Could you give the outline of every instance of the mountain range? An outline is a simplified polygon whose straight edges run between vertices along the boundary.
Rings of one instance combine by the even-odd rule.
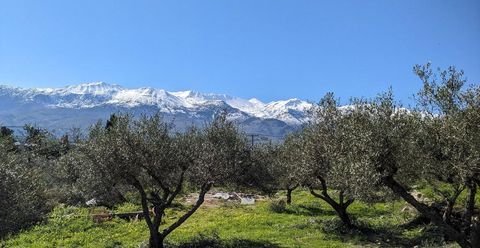
[[[286,100],[274,101],[266,103],[254,98],[250,99],[244,99],[223,94],[201,93],[193,91],[183,91],[173,92],[148,87],[131,89],[119,85],[100,82],[93,82],[59,88],[23,88],[0,85],[0,125],[13,127],[27,124],[33,124],[51,131],[60,134],[71,128],[78,128],[85,129],[100,120],[106,120],[112,113],[125,112],[133,113],[135,115],[160,112],[166,121],[172,121],[176,129],[180,131],[192,125],[201,127],[210,121],[220,111],[227,111],[229,119],[235,122],[244,131],[249,134],[255,134],[272,139],[280,139],[289,133],[295,130],[308,121],[308,110],[312,107],[312,103],[295,98]]]

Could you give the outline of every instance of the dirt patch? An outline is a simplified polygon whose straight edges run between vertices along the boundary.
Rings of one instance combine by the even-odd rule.
[[[234,192],[226,192],[218,191],[216,192],[210,192],[206,194],[204,202],[201,206],[210,207],[217,207],[222,205],[226,203],[243,204],[254,205],[257,201],[261,201],[265,200],[265,196],[254,194],[249,194]],[[185,202],[188,204],[194,204],[197,200],[200,194],[196,193],[191,193],[185,197]]]

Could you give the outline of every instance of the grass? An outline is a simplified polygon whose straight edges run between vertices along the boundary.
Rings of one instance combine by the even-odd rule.
[[[228,203],[212,207],[202,207],[189,219],[166,239],[169,244],[178,247],[189,247],[206,242],[212,247],[397,247],[418,245],[423,246],[443,246],[443,240],[433,227],[425,225],[406,229],[399,226],[410,221],[415,216],[401,211],[405,204],[401,202],[383,203],[368,205],[357,201],[348,208],[358,226],[358,230],[344,230],[334,212],[324,203],[304,191],[296,191],[293,197],[293,204],[272,211],[271,204],[279,199],[271,199],[248,206]],[[118,219],[114,219],[96,224],[88,215],[90,209],[60,206],[52,212],[47,222],[24,231],[3,241],[4,247],[138,247],[145,246],[149,234],[144,220],[129,221]],[[183,212],[179,209],[166,212],[166,224],[173,222]],[[138,207],[130,203],[117,207],[117,211],[137,211]],[[448,247],[454,247],[451,243]]]

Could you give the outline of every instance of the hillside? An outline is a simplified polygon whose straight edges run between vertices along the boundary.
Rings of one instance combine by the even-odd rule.
[[[27,123],[32,123],[44,128],[60,133],[70,128],[75,127],[85,129],[100,119],[106,120],[112,112],[130,112],[137,115],[143,113],[148,114],[160,112],[166,120],[172,121],[177,129],[182,130],[190,125],[202,126],[220,111],[226,110],[230,119],[234,121],[247,133],[259,133],[272,139],[281,138],[286,134],[296,129],[308,120],[308,116],[306,112],[313,104],[299,99],[292,99],[276,101],[265,103],[255,98],[247,99],[220,94],[202,93],[191,91],[170,92],[162,89],[146,88],[129,89],[118,85],[101,82],[96,82],[57,88],[19,88],[4,86],[0,86],[0,124],[8,126],[21,126]]]

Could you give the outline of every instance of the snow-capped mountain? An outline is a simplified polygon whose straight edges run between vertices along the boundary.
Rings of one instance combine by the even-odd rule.
[[[45,128],[59,130],[75,127],[85,128],[101,119],[106,119],[112,112],[131,112],[135,114],[156,112],[160,111],[167,120],[172,120],[178,129],[193,125],[203,125],[210,120],[218,111],[226,110],[230,119],[234,120],[243,129],[248,133],[258,133],[273,137],[281,137],[297,128],[308,120],[306,111],[312,107],[311,103],[298,99],[283,100],[266,103],[254,98],[246,99],[221,94],[203,93],[188,91],[170,92],[162,89],[148,88],[138,88],[132,89],[113,84],[109,84],[102,82],[94,82],[60,88],[21,88],[5,86],[0,86],[0,125],[20,126],[26,123],[33,123]]]

